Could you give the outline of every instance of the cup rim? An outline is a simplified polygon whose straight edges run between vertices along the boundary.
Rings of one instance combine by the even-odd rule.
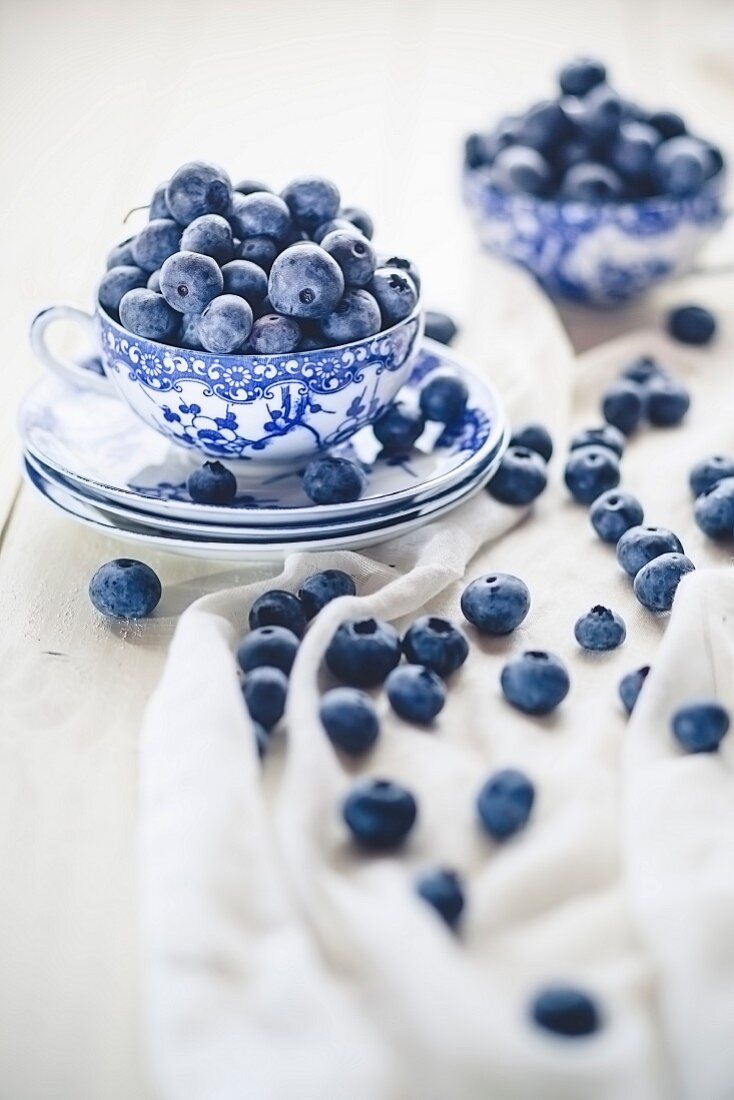
[[[381,330],[373,335],[339,345],[331,345],[327,347],[278,353],[247,353],[243,352],[223,354],[209,352],[204,349],[191,349],[178,345],[168,344],[138,335],[125,328],[109,314],[97,299],[95,303],[96,311],[108,325],[132,341],[143,341],[174,355],[184,353],[201,357],[205,356],[223,362],[238,360],[261,361],[266,360],[270,362],[287,361],[299,357],[317,354],[337,354],[350,349],[360,347],[372,341],[389,337],[402,327],[419,318],[423,313],[423,299],[419,291],[418,299],[411,313],[388,328]]]
[[[465,180],[476,179],[483,184],[485,189],[505,198],[509,203],[520,206],[610,212],[638,211],[642,209],[681,208],[700,197],[716,192],[723,193],[727,178],[727,170],[724,164],[715,174],[708,179],[700,189],[691,195],[679,196],[664,194],[617,202],[609,201],[596,203],[575,199],[536,196],[526,192],[512,192],[496,186],[490,179],[490,167],[464,168]]]

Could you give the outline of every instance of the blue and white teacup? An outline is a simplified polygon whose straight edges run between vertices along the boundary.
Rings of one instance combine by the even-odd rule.
[[[70,306],[54,306],[41,311],[31,324],[31,345],[44,366],[69,384],[122,398],[142,420],[175,443],[228,462],[242,460],[293,467],[317,453],[341,443],[382,414],[408,378],[419,349],[424,325],[420,303],[409,317],[374,336],[337,347],[274,355],[218,355],[164,344],[132,335],[98,306],[94,315]],[[73,320],[91,331],[101,347],[102,372],[57,357],[46,344],[46,329],[56,320]]]

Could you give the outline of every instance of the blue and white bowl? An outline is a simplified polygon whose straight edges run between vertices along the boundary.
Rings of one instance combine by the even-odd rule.
[[[239,460],[291,467],[346,440],[382,415],[410,374],[423,334],[423,313],[419,304],[409,317],[377,335],[334,348],[275,355],[217,355],[154,342],[131,334],[98,306],[95,316],[70,306],[54,306],[39,313],[31,325],[31,344],[43,365],[75,386],[120,396],[144,422],[180,446],[231,463]],[[92,330],[101,347],[102,374],[56,357],[46,343],[45,331],[52,322],[65,319],[75,321]]]
[[[696,195],[684,198],[661,196],[631,202],[592,204],[576,201],[545,199],[500,190],[492,185],[491,170],[485,167],[464,172],[464,197],[483,247],[528,269],[552,297],[603,306],[612,306],[632,300],[666,278],[688,272],[697,253],[724,222],[725,173],[721,171]]]

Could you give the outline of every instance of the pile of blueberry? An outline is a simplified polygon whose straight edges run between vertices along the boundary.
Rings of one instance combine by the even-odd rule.
[[[168,182],[155,189],[149,209],[150,220],[138,234],[112,249],[97,293],[102,308],[127,329],[140,337],[217,354],[275,354],[335,346],[372,336],[409,316],[417,306],[421,281],[413,262],[400,256],[378,255],[372,244],[373,221],[363,209],[342,206],[339,190],[331,181],[317,176],[295,179],[278,195],[258,181],[246,180],[233,186],[225,170],[213,164],[195,161],[181,166]],[[436,326],[439,334],[453,336],[442,315],[437,315]]]
[[[535,104],[522,114],[505,117],[488,133],[472,133],[465,143],[465,164],[468,170],[486,169],[492,184],[502,191],[591,203],[633,201],[660,195],[679,197],[694,195],[721,171],[725,161],[718,147],[689,133],[681,115],[669,110],[649,111],[623,97],[608,84],[606,66],[598,60],[583,57],[564,66],[559,73],[559,93],[553,98]]]

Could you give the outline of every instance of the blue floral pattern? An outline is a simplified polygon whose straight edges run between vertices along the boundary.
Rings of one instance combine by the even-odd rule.
[[[551,296],[599,305],[613,305],[633,299],[666,277],[687,271],[694,257],[712,233],[724,223],[723,178],[712,181],[707,189],[684,200],[663,196],[630,203],[596,205],[538,199],[526,194],[510,194],[493,188],[488,170],[482,168],[464,173],[464,198],[472,213],[480,240],[486,248],[528,269]]]

